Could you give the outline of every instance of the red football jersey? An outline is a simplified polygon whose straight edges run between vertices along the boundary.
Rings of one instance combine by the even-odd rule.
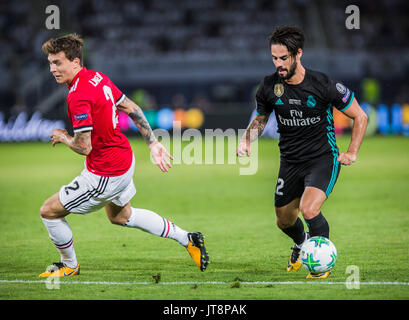
[[[86,158],[86,165],[88,170],[93,173],[102,176],[118,176],[123,174],[131,167],[133,156],[131,147],[127,138],[121,131],[119,126],[117,106],[122,102],[125,97],[122,93],[107,76],[102,73],[90,70],[83,67],[74,78],[68,87],[69,91],[67,98],[67,102],[68,116],[72,124],[73,132],[91,131],[92,150]]]

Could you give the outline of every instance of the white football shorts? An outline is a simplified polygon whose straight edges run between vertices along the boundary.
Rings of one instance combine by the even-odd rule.
[[[111,202],[121,207],[126,205],[136,193],[136,191],[133,180],[133,176],[135,167],[135,159],[133,158],[132,164],[129,170],[124,175],[113,177],[103,177],[92,173],[85,168],[80,175],[75,178],[67,185],[62,186],[59,192],[60,201],[66,210],[72,213],[83,214],[88,214],[98,210]]]

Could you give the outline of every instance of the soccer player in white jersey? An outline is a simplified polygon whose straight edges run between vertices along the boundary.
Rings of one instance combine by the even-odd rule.
[[[130,201],[136,192],[133,180],[135,161],[131,147],[127,139],[120,129],[118,121],[118,111],[122,111],[129,115],[140,131],[150,149],[151,154],[155,162],[163,172],[167,172],[173,158],[155,136],[139,106],[126,97],[105,74],[87,69],[83,65],[82,54],[83,40],[75,33],[55,39],[51,39],[43,44],[42,50],[48,57],[51,72],[59,84],[66,84],[69,90],[67,97],[67,106],[68,116],[73,128],[74,136],[69,135],[67,131],[62,129],[54,129],[51,135],[52,147],[61,142],[78,154],[86,156],[86,165],[83,171],[67,185],[62,186],[60,190],[45,201],[40,210],[41,217],[52,241],[60,254],[60,260],[38,276],[42,277],[79,275],[80,270],[73,244],[73,234],[65,218],[70,213],[87,214],[104,207],[108,218],[112,224],[139,229],[161,237],[173,239],[185,247],[201,271],[205,270],[209,262],[209,257],[204,244],[204,236],[199,232],[187,232],[168,220],[149,210],[130,207]]]

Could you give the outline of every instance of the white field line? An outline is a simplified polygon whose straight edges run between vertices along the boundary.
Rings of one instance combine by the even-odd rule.
[[[150,282],[116,282],[94,281],[76,281],[62,280],[58,283],[73,285],[77,284],[104,285],[173,285],[226,285],[236,283],[233,281],[230,282],[226,281],[184,281],[166,282],[162,281],[158,283]],[[345,282],[311,281],[252,281],[238,281],[244,285],[312,285],[346,285],[349,283]],[[359,285],[373,285],[388,286],[392,285],[401,286],[409,286],[409,282],[375,282],[370,281],[366,282],[359,282]],[[35,284],[51,282],[52,277],[50,280],[0,280],[0,283],[12,283]]]

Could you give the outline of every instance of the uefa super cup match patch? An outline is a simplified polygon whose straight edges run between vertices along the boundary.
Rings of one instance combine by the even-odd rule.
[[[84,113],[80,114],[74,115],[74,120],[78,121],[79,120],[84,120],[88,118],[88,113]]]
[[[350,95],[350,91],[347,87],[346,90],[346,92],[343,98],[342,99],[343,102],[346,103]]]

